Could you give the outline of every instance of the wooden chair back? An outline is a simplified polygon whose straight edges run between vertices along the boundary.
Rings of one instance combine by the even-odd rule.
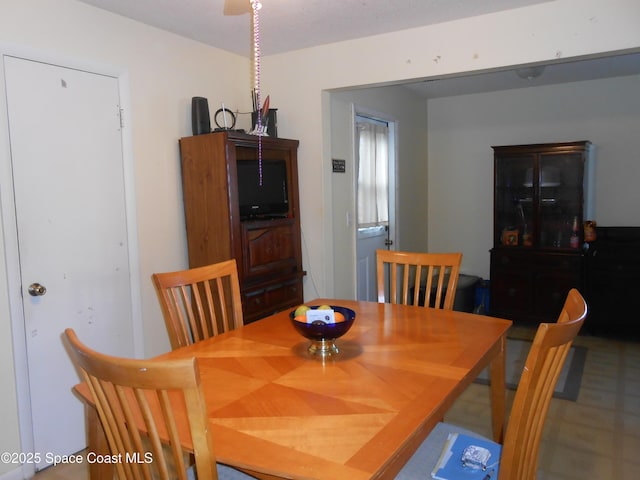
[[[452,310],[459,276],[459,272],[462,259],[462,253],[419,253],[383,250],[376,250],[378,303],[387,303],[410,304]]]
[[[515,396],[506,431],[501,457],[499,480],[535,480],[538,462],[540,442],[544,424],[553,393],[573,341],[583,324],[587,314],[586,302],[577,290],[573,289],[569,292],[557,323],[540,323],[525,364]]]
[[[235,258],[210,265],[181,271],[153,274],[152,279],[161,307],[170,339],[172,350],[239,327],[243,325],[243,316],[237,267]]]
[[[89,388],[112,455],[122,460],[114,463],[119,479],[187,479],[189,452],[183,451],[184,442],[192,444],[198,480],[217,480],[218,476],[212,439],[208,429],[208,419],[195,358],[170,361],[138,360],[108,356],[92,350],[82,344],[72,329],[67,329],[64,336],[72,359]]]

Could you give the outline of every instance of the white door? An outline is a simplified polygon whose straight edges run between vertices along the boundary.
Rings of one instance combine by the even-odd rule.
[[[9,126],[19,251],[34,448],[42,457],[36,468],[46,467],[45,453],[70,454],[86,447],[83,406],[71,389],[79,379],[61,342],[61,335],[66,327],[74,328],[82,341],[97,350],[117,355],[133,355],[132,303],[130,279],[118,83],[117,78],[11,57],[4,57]]]
[[[393,243],[395,219],[395,140],[395,124],[391,121],[381,120],[365,115],[356,115],[356,130],[359,130],[361,124],[378,124],[385,133],[384,143],[386,152],[382,153],[382,164],[387,166],[381,170],[378,166],[374,167],[378,173],[373,173],[380,183],[380,175],[385,178],[381,181],[386,184],[383,194],[387,199],[379,204],[386,204],[386,214],[381,216],[387,220],[380,222],[376,222],[369,218],[367,225],[360,225],[361,215],[356,215],[358,224],[356,230],[356,265],[357,299],[365,301],[377,301],[376,249],[389,249]],[[362,153],[361,136],[358,132],[356,139],[355,151],[358,152],[356,179],[357,189],[366,188],[361,186],[360,172],[361,164],[360,151]],[[362,202],[377,202],[373,199],[377,195],[360,195],[356,190],[356,207],[358,211],[366,207]],[[370,131],[368,136],[366,141],[372,142]],[[372,172],[363,176],[371,178]],[[367,168],[371,169],[371,164]]]
[[[376,258],[376,250],[381,249],[387,249],[389,238],[388,233],[389,229],[385,225],[365,228],[357,229],[357,283],[358,287],[357,296],[357,300],[370,301],[377,301],[377,281]]]

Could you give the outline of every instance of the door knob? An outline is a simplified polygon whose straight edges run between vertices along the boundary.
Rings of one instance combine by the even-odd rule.
[[[47,291],[46,289],[47,288],[42,285],[38,283],[32,283],[28,288],[28,293],[32,296],[41,296],[45,295]]]

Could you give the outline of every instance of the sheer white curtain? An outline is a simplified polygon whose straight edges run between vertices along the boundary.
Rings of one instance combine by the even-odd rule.
[[[358,136],[359,151],[358,172],[358,228],[388,224],[389,199],[388,194],[389,130],[387,125],[378,122],[356,121]]]

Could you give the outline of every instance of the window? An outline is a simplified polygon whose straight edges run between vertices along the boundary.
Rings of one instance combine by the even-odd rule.
[[[358,141],[357,203],[358,207],[357,218],[358,228],[362,228],[380,225],[388,225],[389,215],[389,123],[362,116],[356,116],[356,128]]]

